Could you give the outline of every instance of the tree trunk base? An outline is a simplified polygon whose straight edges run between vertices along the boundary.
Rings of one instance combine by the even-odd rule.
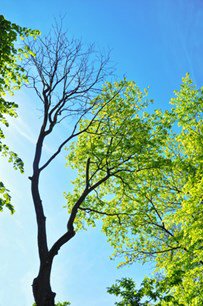
[[[42,279],[38,279],[40,278],[38,277],[34,279],[32,287],[33,287],[33,293],[35,300],[36,305],[39,306],[55,306],[55,299],[56,293],[52,292],[51,288],[49,284],[45,284]]]

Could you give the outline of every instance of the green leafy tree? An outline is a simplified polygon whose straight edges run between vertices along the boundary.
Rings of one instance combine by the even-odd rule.
[[[202,191],[203,185],[203,118],[203,88],[198,89],[192,82],[188,74],[185,76],[180,91],[175,91],[176,97],[171,100],[173,107],[172,111],[179,127],[179,131],[174,139],[179,152],[179,157],[173,157],[177,165],[177,169],[181,172],[183,177],[176,177],[176,185],[180,181],[179,190],[174,193],[173,198],[179,201],[178,207],[173,207],[173,213],[168,219],[168,226],[174,234],[174,238],[179,247],[171,254],[164,256],[159,255],[157,258],[157,268],[165,270],[166,279],[165,283],[169,285],[176,301],[183,305],[201,305],[203,302],[203,249],[203,230],[202,226],[203,214],[202,206],[203,202],[203,195]]]
[[[180,90],[175,92],[176,96],[170,102],[174,106],[170,112],[162,112],[158,109],[152,114],[143,113],[142,94],[130,83],[124,91],[103,108],[93,125],[72,144],[68,158],[68,164],[77,170],[79,175],[74,182],[74,192],[66,195],[69,212],[77,209],[76,225],[79,230],[87,225],[95,226],[98,220],[102,220],[104,231],[115,250],[114,256],[123,256],[124,260],[121,264],[130,264],[137,260],[144,262],[154,260],[157,266],[157,270],[163,273],[162,285],[172,298],[172,302],[161,301],[161,305],[199,305],[203,304],[202,277],[203,268],[202,255],[203,250],[202,237],[202,172],[203,132],[202,134],[203,88],[197,89],[193,84],[190,78],[186,75]],[[103,94],[103,100],[111,94],[115,87],[108,83]],[[88,120],[82,122],[81,129],[88,125]],[[83,203],[77,200],[82,198]]]
[[[0,15],[0,151],[2,156],[7,157],[9,162],[13,164],[14,169],[18,169],[23,173],[23,163],[16,153],[12,152],[4,141],[5,137],[3,127],[9,127],[8,117],[16,117],[17,115],[16,111],[17,107],[16,103],[8,101],[7,100],[6,94],[13,95],[14,91],[20,88],[23,82],[27,81],[26,75],[22,67],[19,62],[24,57],[28,57],[32,51],[25,47],[21,48],[16,46],[17,41],[19,38],[24,39],[25,37],[32,36],[35,38],[40,33],[37,31],[33,31],[29,29],[21,27],[5,19],[4,16]],[[0,181],[0,211],[2,211],[4,206],[7,207],[13,214],[14,209],[11,203],[11,198],[8,189],[4,185],[2,181]]]

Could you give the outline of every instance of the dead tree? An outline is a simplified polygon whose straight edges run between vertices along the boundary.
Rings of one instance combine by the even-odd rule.
[[[74,225],[74,220],[77,212],[76,208],[71,214],[67,223],[67,227],[64,234],[49,248],[47,241],[46,219],[39,185],[41,173],[50,165],[59,154],[64,146],[69,142],[87,129],[79,130],[78,127],[81,119],[88,115],[95,103],[99,103],[99,101],[92,102],[94,97],[98,94],[100,86],[109,71],[107,67],[109,56],[103,56],[95,51],[93,46],[85,48],[81,42],[75,39],[69,40],[60,26],[56,26],[46,38],[40,38],[29,46],[35,54],[29,61],[27,68],[29,80],[29,87],[33,87],[42,105],[42,122],[36,145],[33,164],[33,173],[31,177],[30,176],[32,197],[36,214],[38,250],[40,263],[39,272],[33,283],[33,292],[35,301],[38,306],[53,306],[55,299],[55,293],[51,290],[50,279],[53,261],[54,257],[58,254],[59,249],[71,239],[75,236]],[[64,139],[58,146],[55,152],[44,162],[42,162],[43,146],[48,135],[50,135],[61,121],[69,118],[74,118],[74,123],[71,131],[67,131],[67,135],[64,135]],[[90,123],[94,120],[97,114],[94,114]],[[83,201],[82,196],[79,201]]]

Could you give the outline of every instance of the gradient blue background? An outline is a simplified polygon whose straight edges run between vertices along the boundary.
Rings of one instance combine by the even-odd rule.
[[[1,13],[8,19],[20,25],[40,29],[44,34],[48,31],[54,19],[65,14],[64,24],[69,30],[70,34],[82,39],[88,43],[94,42],[101,49],[112,49],[111,58],[117,69],[118,79],[125,75],[129,79],[133,79],[142,88],[150,85],[150,97],[155,99],[155,107],[169,108],[169,99],[173,96],[173,90],[179,88],[183,76],[188,71],[198,86],[202,85],[203,22],[203,0],[128,0],[124,1],[106,0],[101,0],[33,1],[3,1],[1,3]],[[21,175],[16,172],[6,163],[1,161],[1,175],[5,180],[12,192],[16,211],[15,216],[10,216],[7,212],[0,214],[0,306],[31,306],[33,301],[31,289],[32,279],[37,274],[38,262],[36,243],[36,229],[27,176],[31,174],[31,162],[33,154],[34,144],[39,126],[40,117],[38,101],[32,93],[24,89],[16,94],[15,99],[21,106],[19,110],[19,118],[11,123],[8,133],[8,140],[11,146],[25,159],[25,174]],[[53,290],[57,292],[57,301],[71,300],[73,306],[114,306],[114,299],[106,293],[106,287],[122,276],[132,276],[139,283],[145,274],[149,274],[153,267],[153,263],[143,266],[136,264],[122,269],[116,270],[117,262],[108,260],[112,251],[99,229],[91,229],[86,232],[78,234],[70,243],[61,250],[54,263],[52,282]],[[64,206],[63,192],[70,188],[70,179],[72,175],[65,167],[65,152],[56,161],[42,178],[42,185],[44,202],[48,219],[48,226],[50,243],[64,232],[67,216]],[[45,154],[49,155],[56,143],[51,140],[45,149]],[[64,131],[62,127],[56,136],[61,138]]]

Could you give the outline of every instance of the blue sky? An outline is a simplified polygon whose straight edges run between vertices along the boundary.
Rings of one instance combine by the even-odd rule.
[[[196,83],[201,87],[203,66],[202,60],[203,42],[203,2],[199,0],[145,0],[141,1],[131,0],[121,1],[109,0],[97,1],[93,0],[43,1],[36,0],[28,2],[24,0],[12,1],[1,0],[1,13],[8,19],[20,25],[38,29],[44,33],[48,31],[55,17],[66,14],[64,23],[70,33],[88,43],[94,42],[101,49],[111,49],[111,59],[117,68],[118,79],[125,75],[129,79],[133,79],[141,88],[150,85],[150,97],[155,99],[155,107],[169,108],[168,103],[174,89],[178,89],[182,78],[188,71]],[[18,120],[12,121],[7,135],[10,145],[24,158],[26,171],[24,175],[17,174],[6,162],[1,162],[1,175],[12,191],[16,212],[14,216],[4,213],[0,217],[0,306],[30,306],[33,301],[31,289],[32,279],[37,275],[38,263],[36,241],[36,227],[30,194],[28,177],[31,173],[31,163],[40,117],[38,101],[32,93],[23,89],[14,96],[20,107]],[[61,250],[54,263],[52,282],[53,289],[57,294],[57,300],[70,300],[73,306],[114,306],[114,299],[106,293],[106,287],[122,276],[133,276],[136,281],[140,282],[144,274],[149,274],[153,264],[144,267],[138,264],[118,270],[116,268],[117,263],[108,259],[112,251],[105,238],[99,231],[90,229],[86,232],[78,234],[70,243]],[[50,242],[64,232],[67,217],[66,212],[62,207],[64,204],[63,191],[67,191],[70,185],[71,173],[64,168],[65,160],[63,154],[42,178],[41,186],[46,209]],[[45,148],[47,155],[51,152],[54,141]],[[58,136],[64,131],[60,129]]]

